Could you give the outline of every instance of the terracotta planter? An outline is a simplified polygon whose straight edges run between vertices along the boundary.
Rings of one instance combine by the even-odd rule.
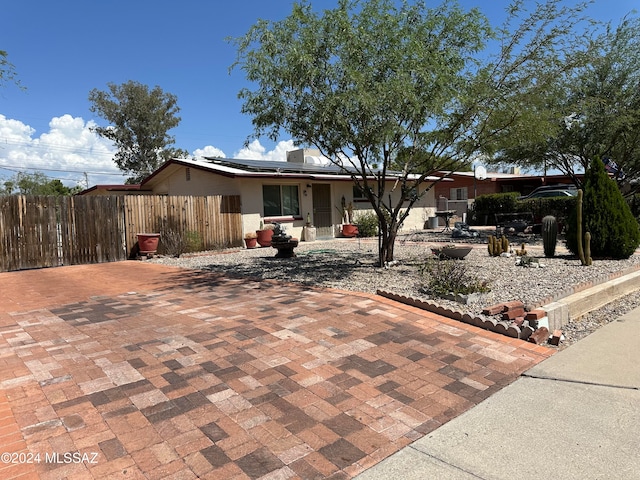
[[[342,235],[346,237],[354,237],[359,233],[357,225],[351,224],[344,224],[342,227]]]
[[[245,244],[247,249],[251,249],[256,247],[257,243],[257,238],[245,238]]]
[[[160,237],[160,233],[139,233],[137,235],[139,251],[140,254],[153,254],[157,252],[158,245]]]
[[[273,230],[269,229],[265,230],[258,230],[256,231],[257,237],[257,242],[260,246],[264,247],[268,247],[271,246],[271,241],[273,234]]]

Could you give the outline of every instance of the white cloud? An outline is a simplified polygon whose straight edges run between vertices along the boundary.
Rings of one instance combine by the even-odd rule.
[[[248,146],[243,148],[234,154],[234,158],[241,159],[261,160],[282,161],[286,161],[286,152],[297,149],[294,145],[293,140],[281,141],[277,144],[273,150],[267,152],[265,147],[257,140],[253,140]]]
[[[54,117],[49,123],[49,130],[38,137],[34,128],[17,120],[7,118],[0,114],[0,181],[12,177],[18,172],[34,173],[38,171],[53,179],[60,179],[66,186],[85,185],[87,179],[90,187],[97,184],[122,184],[126,180],[112,159],[117,150],[112,143],[92,132],[91,128],[97,125],[92,121],[85,122],[81,117],[73,117],[67,114],[59,117]],[[286,161],[286,152],[296,149],[292,140],[281,141],[269,152],[258,140],[254,140],[251,144],[237,151],[232,158],[279,161]],[[208,145],[194,151],[193,155],[197,157],[209,156],[226,157],[225,153],[217,147]]]
[[[123,183],[125,178],[112,160],[116,150],[112,143],[98,136],[90,130],[96,124],[91,121],[86,123],[82,118],[65,115],[53,118],[49,124],[49,131],[35,138],[35,129],[17,120],[7,119],[4,115],[0,115],[0,177],[9,178],[19,171],[33,173],[38,170],[51,178],[59,178],[65,185],[72,186],[83,184],[87,178],[90,186],[99,183]],[[8,167],[2,170],[2,166]]]
[[[227,158],[224,152],[218,148],[208,145],[201,149],[197,149],[192,153],[196,157],[214,157]]]

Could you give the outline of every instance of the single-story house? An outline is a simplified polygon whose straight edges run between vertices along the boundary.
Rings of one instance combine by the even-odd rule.
[[[287,162],[206,157],[201,159],[173,159],[166,162],[157,170],[141,182],[138,191],[130,190],[130,194],[150,193],[164,195],[239,195],[241,199],[244,233],[260,230],[261,224],[277,222],[282,224],[288,234],[302,239],[303,228],[308,221],[315,226],[318,238],[339,236],[342,219],[341,207],[344,202],[353,205],[355,223],[361,213],[370,210],[370,204],[358,190],[349,174],[342,168],[321,159],[317,150],[299,150],[287,153]],[[414,206],[402,226],[402,230],[423,229],[429,217],[435,217],[436,206],[434,190],[432,187]],[[398,191],[391,192],[398,176],[392,172],[387,174],[387,191],[397,198]],[[440,177],[429,177],[429,181],[421,186],[421,190],[426,189]]]

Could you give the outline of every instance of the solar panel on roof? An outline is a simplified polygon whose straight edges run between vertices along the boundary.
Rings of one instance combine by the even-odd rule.
[[[204,157],[208,160],[214,163],[234,168],[238,168],[249,171],[258,172],[304,173],[329,174],[337,175],[338,174],[344,174],[354,170],[353,168],[341,167],[334,164],[323,164],[325,165],[284,162],[243,159],[231,159],[212,157]]]

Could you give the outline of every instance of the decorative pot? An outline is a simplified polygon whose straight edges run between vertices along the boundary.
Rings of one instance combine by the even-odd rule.
[[[469,246],[465,246],[447,245],[446,246],[436,247],[431,248],[433,254],[439,258],[450,259],[462,259],[468,255],[473,248]]]
[[[255,248],[257,244],[257,238],[245,238],[244,241],[245,239],[246,248],[249,249]]]
[[[273,234],[273,230],[271,229],[266,229],[264,230],[258,230],[256,231],[257,237],[257,242],[260,246],[264,247],[268,247],[271,246],[271,241]]]
[[[160,237],[160,233],[139,233],[137,235],[139,251],[140,254],[153,254],[157,252],[158,245]]]
[[[346,237],[355,237],[358,233],[358,229],[357,225],[351,224],[344,224],[342,227],[342,235]]]

